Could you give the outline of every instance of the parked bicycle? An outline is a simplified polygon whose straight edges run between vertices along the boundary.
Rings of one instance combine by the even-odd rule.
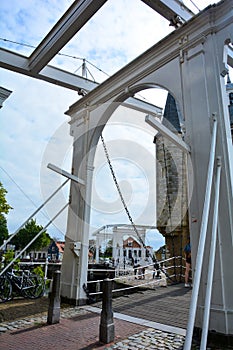
[[[41,297],[44,293],[45,289],[45,284],[43,278],[40,276],[32,273],[28,270],[12,270],[4,273],[0,278],[0,302],[4,302],[12,299],[15,294],[20,295],[25,298],[34,299]]]

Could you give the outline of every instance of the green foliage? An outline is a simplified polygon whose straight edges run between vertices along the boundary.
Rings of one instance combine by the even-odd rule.
[[[8,250],[3,254],[4,260],[4,264],[5,266],[9,264],[14,258],[14,254],[15,255],[13,250]],[[19,269],[19,265],[18,264],[20,260],[21,259],[16,259],[16,260],[11,267],[17,270]]]
[[[32,272],[37,275],[38,275],[44,279],[45,275],[44,269],[43,269],[42,265],[39,265],[33,269]],[[50,287],[51,280],[46,279],[45,284],[46,289],[49,289]]]
[[[39,225],[37,225],[36,220],[32,219],[17,233],[17,235],[12,239],[11,243],[15,245],[16,249],[16,250],[20,250],[24,248],[39,232],[43,230],[43,226]],[[45,230],[29,247],[27,251],[38,250],[42,248],[47,246],[50,242],[50,238],[47,232]]]
[[[1,213],[8,214],[10,210],[10,209],[14,209],[7,203],[6,197],[7,191],[3,186],[1,182],[0,183],[0,213],[3,214]]]
[[[7,221],[5,215],[9,213],[10,209],[12,209],[12,207],[7,203],[6,196],[7,192],[5,188],[3,186],[1,182],[0,183],[0,244],[1,246],[6,238],[7,240],[8,234]]]
[[[42,277],[43,279],[45,274],[43,269],[41,266],[41,265],[36,266],[33,270],[33,274],[34,273]]]
[[[8,238],[8,234],[7,221],[5,216],[1,213],[0,214],[0,245],[2,245],[5,239],[6,240]]]
[[[12,250],[8,250],[4,253],[3,257],[4,255],[5,261],[7,264],[11,261],[13,260],[14,256],[14,251]]]

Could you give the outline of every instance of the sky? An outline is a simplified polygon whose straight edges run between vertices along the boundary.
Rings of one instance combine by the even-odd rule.
[[[10,97],[5,101],[0,113],[1,136],[0,141],[1,145],[0,180],[7,191],[7,201],[13,208],[7,216],[9,233],[13,233],[48,197],[65,179],[47,168],[48,162],[58,165],[69,172],[71,167],[72,151],[72,139],[69,133],[69,117],[64,114],[72,104],[80,98],[76,92],[6,70],[0,68],[0,86],[12,91]],[[88,77],[100,83],[153,45],[173,30],[167,21],[139,0],[109,0],[49,64],[80,75],[83,57],[88,61]],[[153,130],[146,126],[141,115],[137,112],[127,113],[129,119],[125,119],[126,110],[120,109],[112,118],[104,133],[122,191],[135,223],[139,224],[156,225],[155,209],[155,182]],[[73,2],[69,0],[2,0],[0,4],[0,47],[28,56]],[[91,232],[105,225],[116,223],[130,223],[121,204],[109,171],[103,151],[100,144],[96,157],[93,190],[93,200],[91,204]],[[55,208],[66,203],[69,192],[69,185],[66,185],[58,197],[40,213],[36,217],[38,223],[44,225],[55,215]],[[63,240],[66,230],[67,210],[46,229],[51,236]],[[157,249],[164,243],[163,238],[153,230],[148,234],[146,243]],[[165,94],[157,89],[147,93],[146,98],[152,98],[157,105],[164,108]],[[194,2],[200,10],[215,1],[197,0]],[[197,14],[197,9],[190,0],[186,0],[185,4]]]

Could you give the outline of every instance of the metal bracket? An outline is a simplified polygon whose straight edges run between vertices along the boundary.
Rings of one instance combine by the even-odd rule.
[[[81,246],[81,242],[77,241],[79,242],[74,242],[70,243],[70,249],[73,250],[74,254],[78,257],[80,257]]]

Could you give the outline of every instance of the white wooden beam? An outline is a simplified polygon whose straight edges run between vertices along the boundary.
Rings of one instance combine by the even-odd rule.
[[[177,145],[181,150],[187,153],[190,153],[190,149],[189,145],[188,145],[176,135],[172,132],[166,127],[155,119],[150,115],[148,115],[145,117],[145,121],[151,126],[157,130],[163,135],[167,138],[173,143]]]
[[[44,68],[40,73],[35,73],[27,69],[28,61],[27,57],[13,52],[5,49],[0,49],[0,67],[22,74],[60,86],[79,92],[81,88],[88,92],[96,88],[99,84],[97,83],[74,74],[60,69],[49,65]],[[149,103],[145,101],[140,100],[133,97],[127,98],[127,103],[134,109],[146,111],[146,113],[157,113],[158,115],[162,113],[161,108]]]
[[[50,169],[70,179],[71,180],[76,182],[81,185],[85,185],[85,182],[81,179],[74,175],[69,173],[62,169],[50,163],[46,166]]]
[[[99,85],[96,89],[91,91],[81,99],[72,105],[66,113],[68,115],[72,115],[86,106],[87,104],[91,106],[98,105],[107,101],[116,96],[121,99],[121,95],[134,95],[134,87],[141,78],[141,77],[156,71],[163,67],[165,63],[172,61],[176,58],[180,57],[180,40],[181,36],[190,39],[182,43],[182,50],[187,50],[201,41],[203,37],[204,32],[206,36],[212,33],[213,27],[209,25],[210,10],[217,12],[219,5],[209,7],[209,11],[204,10],[195,16],[195,21],[190,21],[184,26],[176,30],[135,59],[119,70],[119,71]],[[229,19],[224,17],[224,22],[228,23]]]
[[[47,35],[33,52],[29,58],[29,69],[35,73],[37,73],[51,61],[51,60],[67,43],[84,25],[98,10],[107,0],[84,0],[76,0],[70,7]]]
[[[135,110],[146,113],[148,113],[152,114],[157,117],[160,118],[162,117],[162,108],[147,102],[136,98],[135,97],[131,97],[126,100],[126,101],[122,103],[122,106],[128,107]]]
[[[5,49],[0,49],[0,67],[22,74],[38,79],[42,80],[73,90],[78,91],[81,89],[88,91],[92,90],[99,85],[97,83],[92,81],[71,73],[52,66],[47,66],[39,73],[32,72],[28,68],[28,58],[24,56],[10,51]]]
[[[233,50],[232,46],[228,45],[227,60],[227,64],[231,67],[233,68]]]
[[[142,0],[142,1],[169,21],[171,25],[177,27],[184,22],[187,21],[194,16],[194,13],[182,2],[178,0]]]

